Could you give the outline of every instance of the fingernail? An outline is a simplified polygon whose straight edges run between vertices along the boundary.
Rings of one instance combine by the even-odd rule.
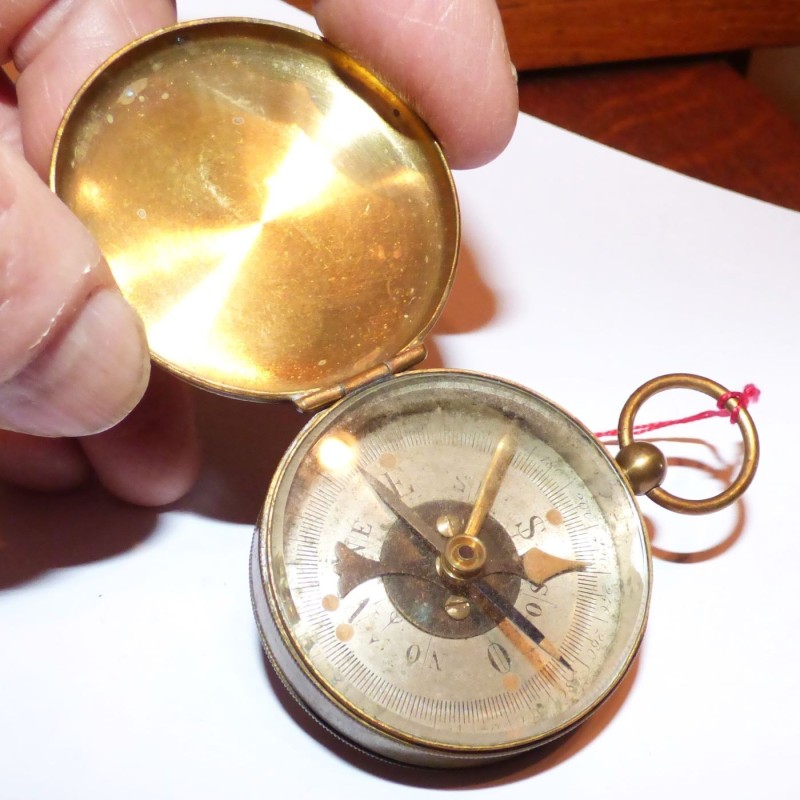
[[[150,365],[145,335],[140,319],[115,288],[101,288],[89,297],[70,325],[62,332],[21,372],[0,388],[0,427],[41,436],[83,436],[99,432],[113,426],[131,411],[143,394],[148,382]]]

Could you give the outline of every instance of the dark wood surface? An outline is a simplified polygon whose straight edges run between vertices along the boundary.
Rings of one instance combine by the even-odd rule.
[[[526,69],[644,59],[667,56],[731,51],[762,46],[800,43],[800,0],[497,0],[505,26],[511,55],[518,69]],[[294,5],[310,12],[313,0],[288,0]]]
[[[511,54],[519,69],[611,62],[679,55],[730,51],[768,45],[800,43],[800,0],[568,0],[498,0],[509,40]]]
[[[520,103],[523,110],[545,120],[631,154],[706,181],[789,208],[800,210],[800,129],[740,75],[725,59],[662,62],[527,73],[520,77]]]

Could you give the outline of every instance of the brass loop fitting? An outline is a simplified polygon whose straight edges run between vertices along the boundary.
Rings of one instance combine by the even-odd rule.
[[[665,390],[678,388],[691,389],[707,395],[718,401],[727,396],[724,406],[734,415],[744,441],[744,453],[743,462],[738,476],[725,490],[714,496],[706,499],[694,500],[679,497],[657,486],[645,492],[648,497],[660,506],[679,513],[694,514],[708,513],[719,510],[736,501],[748,487],[754,477],[759,457],[759,445],[757,433],[751,416],[745,406],[723,386],[705,377],[683,373],[665,375],[649,381],[640,387],[630,396],[621,413],[618,427],[621,452],[634,443],[633,432],[635,416],[641,407],[650,397]]]

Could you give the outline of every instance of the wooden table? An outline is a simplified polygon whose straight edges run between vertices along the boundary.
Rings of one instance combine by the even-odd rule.
[[[523,73],[520,78],[520,107],[530,114],[633,155],[714,184],[796,210],[800,210],[800,129],[754,88],[723,57],[713,57],[555,70]]]

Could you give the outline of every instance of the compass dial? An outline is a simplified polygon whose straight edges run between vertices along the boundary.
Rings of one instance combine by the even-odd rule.
[[[649,595],[649,553],[640,516],[623,478],[588,431],[550,402],[519,387],[490,377],[451,371],[410,373],[366,388],[311,421],[282,462],[272,486],[256,536],[253,557],[253,592],[257,616],[271,660],[297,697],[320,719],[352,742],[384,756],[411,763],[446,766],[511,755],[562,734],[588,715],[618,683],[634,656],[643,631]]]

